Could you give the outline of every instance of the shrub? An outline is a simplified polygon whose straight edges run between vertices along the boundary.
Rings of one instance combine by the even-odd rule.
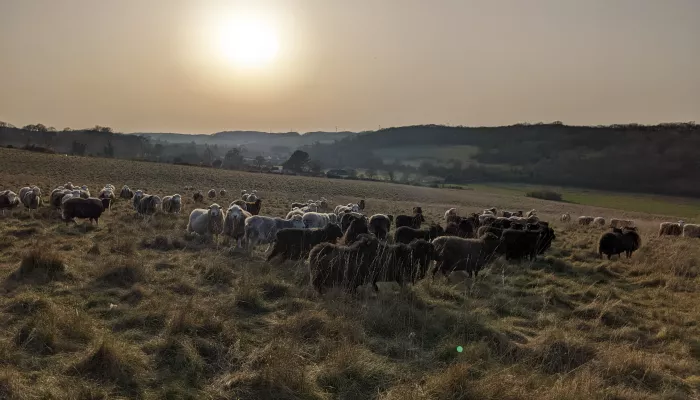
[[[539,190],[537,191],[533,191],[526,193],[526,197],[536,198],[545,200],[556,201],[563,201],[563,197],[561,193],[555,192],[551,190]]]

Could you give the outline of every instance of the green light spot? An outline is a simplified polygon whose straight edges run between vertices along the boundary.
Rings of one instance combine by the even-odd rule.
[[[458,353],[462,353],[463,351],[463,347],[461,346],[457,346],[457,348],[456,349]]]

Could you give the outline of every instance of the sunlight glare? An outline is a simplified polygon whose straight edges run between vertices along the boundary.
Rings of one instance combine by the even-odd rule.
[[[222,25],[219,36],[221,54],[227,60],[237,66],[244,67],[261,67],[273,61],[278,53],[279,47],[279,42],[275,30],[261,20],[250,18],[242,18],[228,22]]]

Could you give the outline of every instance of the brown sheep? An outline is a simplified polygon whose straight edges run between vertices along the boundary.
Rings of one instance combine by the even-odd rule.
[[[477,277],[478,271],[492,259],[497,248],[499,246],[500,240],[497,236],[491,233],[487,233],[478,239],[467,239],[451,236],[443,236],[437,238],[432,242],[435,248],[435,258],[437,262],[432,272],[433,278],[439,270],[446,276],[451,272],[455,270],[464,270],[471,276]]]
[[[262,199],[259,199],[259,198],[252,202],[246,202],[246,205],[245,210],[247,210],[251,215],[256,216],[254,215],[259,215],[261,208]]]
[[[349,246],[345,245],[326,243],[321,243],[312,249],[309,256],[309,267],[311,284],[319,293],[323,293],[326,288],[337,286],[341,287],[346,291],[355,291],[357,287],[372,281],[371,268],[380,242],[372,235],[361,235],[356,242]]]

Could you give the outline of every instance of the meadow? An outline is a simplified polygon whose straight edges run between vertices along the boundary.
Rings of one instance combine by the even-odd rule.
[[[533,199],[511,191],[437,189],[372,182],[271,175],[162,164],[42,154],[0,148],[0,188],[15,190],[28,184],[41,186],[45,199],[52,188],[70,181],[95,191],[109,183],[160,195],[183,194],[184,212],[178,215],[157,215],[148,222],[135,215],[128,201],[117,201],[95,227],[86,222],[68,226],[60,221],[57,211],[44,207],[32,216],[20,208],[0,220],[0,399],[383,399],[700,399],[700,240],[657,236],[658,221],[681,215],[674,205],[641,213],[632,202],[624,209]],[[262,215],[284,216],[290,202],[325,196],[334,205],[365,199],[368,213],[408,213],[413,206],[421,205],[428,220],[438,222],[447,208],[457,207],[462,215],[493,206],[502,209],[536,209],[542,219],[551,221],[557,236],[552,248],[535,262],[508,263],[498,258],[474,280],[456,272],[448,278],[427,279],[402,288],[394,283],[381,283],[378,294],[367,288],[352,296],[333,291],[320,296],[310,288],[304,262],[266,263],[262,249],[247,257],[223,243],[215,244],[184,235],[188,214],[195,206],[186,187],[227,189],[228,195],[215,201],[227,205],[244,189],[256,189],[263,199]],[[557,222],[562,214],[634,218],[643,237],[643,247],[629,259],[602,260],[595,252],[601,229]]]

